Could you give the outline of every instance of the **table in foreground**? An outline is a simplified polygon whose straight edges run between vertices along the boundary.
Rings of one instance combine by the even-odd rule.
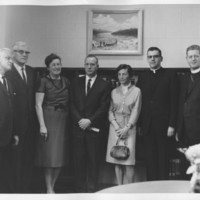
[[[168,180],[166,181],[154,181],[140,182],[123,185],[111,187],[97,192],[99,193],[189,193],[190,189],[190,182],[188,181],[178,181],[172,180],[174,181]]]

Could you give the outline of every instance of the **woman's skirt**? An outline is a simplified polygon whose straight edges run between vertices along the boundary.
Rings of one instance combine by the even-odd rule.
[[[35,162],[36,166],[45,167],[62,167],[68,164],[69,160],[68,139],[69,132],[68,127],[68,114],[66,111],[62,110],[58,110],[46,108],[42,110],[44,115],[45,124],[47,128],[48,136],[47,141],[45,141],[43,137],[38,134],[38,137],[36,149],[36,158]]]

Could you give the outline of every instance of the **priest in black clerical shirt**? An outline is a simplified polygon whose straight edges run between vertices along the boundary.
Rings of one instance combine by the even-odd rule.
[[[147,52],[147,59],[150,69],[145,71],[139,76],[138,85],[142,92],[142,107],[141,114],[139,120],[139,125],[144,136],[144,143],[146,152],[145,156],[146,158],[147,176],[147,180],[161,180],[168,179],[168,168],[169,164],[168,155],[169,149],[168,142],[168,138],[174,136],[175,132],[176,117],[177,105],[177,81],[176,74],[174,70],[165,69],[160,65],[163,59],[161,50],[156,47],[150,47]]]
[[[190,72],[184,74],[184,75],[181,79],[180,85],[179,108],[177,124],[177,135],[179,140],[182,144],[182,146],[187,147],[191,145],[197,144],[200,143],[200,46],[196,45],[191,45],[193,46],[188,47],[186,51],[186,58],[188,63],[190,67]]]
[[[190,71],[185,73],[180,79],[180,90],[178,106],[177,125],[177,135],[176,135],[181,147],[186,147],[200,143],[200,45],[192,45],[187,48],[186,53],[186,59],[190,67]],[[182,179],[188,179],[191,177],[186,176],[186,171],[190,163],[186,160],[184,154],[181,160],[181,175]]]

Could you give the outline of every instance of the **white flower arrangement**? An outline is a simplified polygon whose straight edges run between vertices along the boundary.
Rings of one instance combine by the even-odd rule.
[[[197,145],[190,146],[185,152],[186,158],[192,163],[196,162],[195,161],[195,160],[200,159],[200,144],[195,144]]]
[[[194,192],[195,186],[196,188],[196,183],[200,181],[200,144],[198,144],[196,145],[190,146],[189,148],[179,149],[180,152],[184,153],[186,157],[190,162],[190,166],[187,170],[186,173],[188,174],[192,174],[191,181],[190,180],[191,188]]]

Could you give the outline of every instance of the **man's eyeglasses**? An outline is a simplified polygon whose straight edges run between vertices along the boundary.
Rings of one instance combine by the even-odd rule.
[[[26,54],[27,55],[31,53],[28,51],[19,50],[15,50],[13,51],[17,52],[22,55],[22,54]]]
[[[149,59],[155,58],[153,59],[158,58],[161,56],[159,55],[154,55],[150,56],[147,56],[148,60]]]

